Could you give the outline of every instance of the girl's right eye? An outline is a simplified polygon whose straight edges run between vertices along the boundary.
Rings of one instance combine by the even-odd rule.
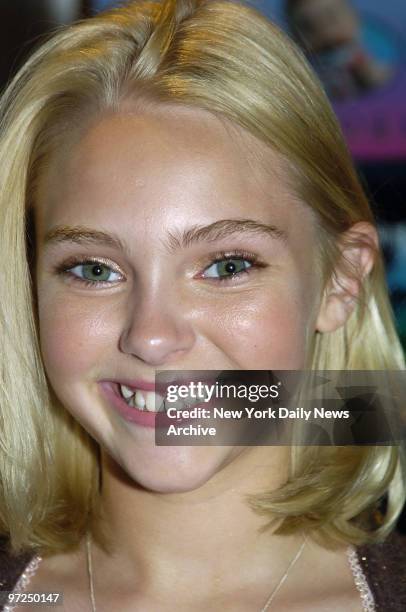
[[[85,280],[89,281],[102,282],[115,281],[120,280],[120,274],[116,272],[110,268],[106,265],[101,263],[92,262],[88,263],[80,264],[70,269],[69,272]],[[112,275],[116,275],[117,278],[111,278]]]
[[[83,261],[76,260],[67,262],[56,268],[58,273],[69,277],[73,282],[80,283],[88,287],[96,287],[101,286],[105,287],[123,279],[123,275],[107,263],[97,260]]]

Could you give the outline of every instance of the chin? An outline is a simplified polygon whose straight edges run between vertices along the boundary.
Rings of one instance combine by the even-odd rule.
[[[159,476],[153,479],[150,476],[144,479],[138,478],[136,482],[140,486],[145,489],[152,492],[165,494],[174,493],[185,493],[199,489],[202,486],[209,480],[209,478],[203,479],[190,479],[186,482],[182,482],[162,476],[161,479]]]
[[[194,458],[183,452],[171,457],[167,457],[161,461],[144,461],[135,463],[134,459],[129,462],[119,462],[125,472],[127,477],[133,482],[148,490],[160,493],[182,493],[195,490],[203,486],[220,471],[222,463],[217,454],[210,459],[206,448],[206,453],[199,453],[200,457]],[[171,450],[184,451],[186,448],[172,447]],[[216,450],[213,446],[210,450]]]

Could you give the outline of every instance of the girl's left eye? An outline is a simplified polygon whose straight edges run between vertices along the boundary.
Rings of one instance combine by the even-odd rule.
[[[114,271],[111,267],[103,263],[95,261],[81,263],[73,267],[65,268],[65,271],[74,277],[80,282],[84,282],[89,285],[100,283],[112,283],[122,279],[122,275],[118,272]]]
[[[234,258],[225,258],[215,262],[207,268],[206,268],[202,277],[205,278],[216,278],[221,280],[225,280],[247,272],[247,270],[253,266],[253,262],[243,258],[236,257]]]

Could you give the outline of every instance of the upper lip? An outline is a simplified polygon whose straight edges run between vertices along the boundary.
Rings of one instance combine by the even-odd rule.
[[[123,378],[109,379],[108,382],[110,382],[129,387],[131,389],[136,389],[147,392],[149,391],[158,393],[163,396],[167,393],[168,385],[188,385],[193,382],[197,383],[201,382],[204,384],[215,384],[217,377],[214,375],[211,379],[199,377],[180,379],[179,378],[160,383],[156,383],[153,381],[149,381],[140,379],[132,380]]]

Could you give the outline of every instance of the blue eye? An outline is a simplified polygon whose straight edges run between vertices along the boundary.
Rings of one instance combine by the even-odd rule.
[[[214,262],[210,267],[206,268],[205,272],[203,275],[204,278],[217,278],[222,280],[230,278],[245,272],[253,266],[253,262],[242,258],[226,258],[222,260]]]

